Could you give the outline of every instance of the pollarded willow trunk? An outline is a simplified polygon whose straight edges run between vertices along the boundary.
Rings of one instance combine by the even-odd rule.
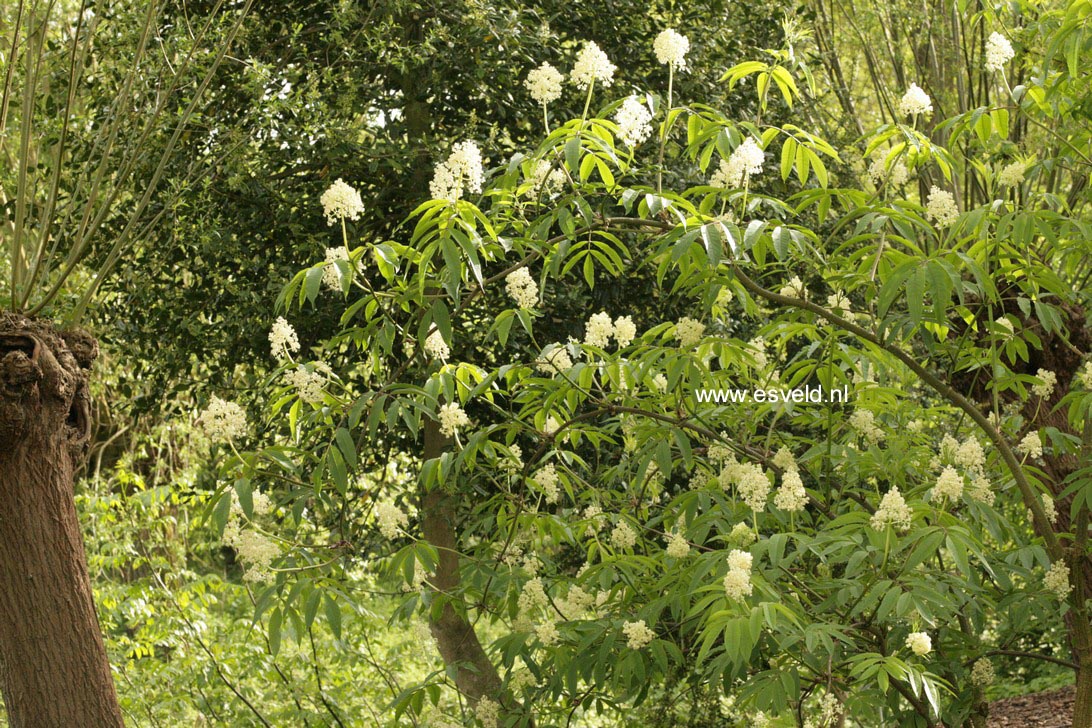
[[[110,728],[124,726],[93,602],[84,548],[74,502],[73,483],[74,469],[87,448],[90,431],[87,372],[98,351],[94,338],[80,332],[58,332],[50,324],[11,313],[0,313],[0,685],[12,728],[58,728],[64,726]]]

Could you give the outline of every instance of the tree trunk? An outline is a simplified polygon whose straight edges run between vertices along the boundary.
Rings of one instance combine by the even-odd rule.
[[[1078,669],[1076,681],[1076,694],[1072,724],[1073,728],[1092,728],[1092,664],[1086,663],[1081,664]]]
[[[457,536],[454,529],[454,496],[438,487],[422,495],[421,506],[423,536],[438,550],[438,562],[435,571],[428,580],[436,599],[442,603],[430,613],[430,628],[445,664],[454,671],[454,680],[459,690],[475,706],[480,699],[487,697],[498,702],[502,699],[501,682],[495,667],[484,650],[472,626],[464,614],[454,608],[456,603],[462,605],[458,592],[460,581]],[[425,438],[424,458],[428,459],[440,456],[450,442],[440,434],[437,423],[429,421],[424,424]]]
[[[57,332],[47,323],[10,313],[0,313],[0,685],[12,728],[113,727],[124,726],[94,606],[82,537],[74,504],[73,483],[74,469],[85,453],[90,431],[90,400],[87,388],[87,372],[98,351],[94,338],[79,332]]]

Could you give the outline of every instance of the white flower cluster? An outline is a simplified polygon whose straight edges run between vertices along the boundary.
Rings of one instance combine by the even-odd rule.
[[[1032,459],[1041,457],[1043,453],[1043,446],[1041,437],[1038,431],[1033,431],[1026,434],[1025,436],[1017,446],[1017,451],[1023,453]]]
[[[636,534],[632,527],[622,518],[613,529],[610,536],[610,541],[613,546],[620,550],[631,548],[636,544]]]
[[[289,384],[297,389],[299,398],[305,403],[315,405],[323,403],[325,393],[324,389],[332,372],[326,364],[322,361],[313,363],[309,366],[301,364],[294,369],[285,372],[285,378]]]
[[[560,635],[555,623],[550,621],[542,623],[536,627],[535,631],[538,638],[543,644],[547,646],[555,644],[559,641]]]
[[[518,444],[513,443],[508,446],[509,455],[505,456],[501,452],[501,459],[498,464],[503,470],[509,473],[516,473],[522,470],[523,467],[522,450]]]
[[[278,317],[274,323],[269,334],[269,339],[273,356],[279,360],[291,358],[291,354],[299,351],[300,345],[296,332],[284,317]]]
[[[857,408],[849,418],[849,425],[854,430],[869,443],[874,445],[882,442],[885,438],[885,433],[876,423],[874,413],[867,409]]]
[[[400,530],[408,526],[408,516],[394,503],[387,501],[381,501],[376,504],[375,509],[376,522],[382,535],[389,540],[397,538]]]
[[[753,463],[739,463],[733,458],[726,463],[719,476],[719,480],[722,487],[727,489],[734,485],[737,489],[740,497],[754,512],[764,512],[771,485],[769,480],[761,466]]]
[[[931,100],[927,93],[915,83],[911,83],[909,88],[900,100],[898,104],[898,112],[900,116],[923,114],[931,113],[933,109]]]
[[[246,529],[239,532],[231,544],[246,568],[244,580],[252,582],[266,582],[272,579],[271,563],[273,559],[280,555],[280,549],[278,545],[263,534],[251,529]]]
[[[666,553],[670,557],[677,559],[685,558],[690,553],[690,546],[684,534],[680,532],[674,532],[668,535]]]
[[[996,496],[991,483],[984,473],[980,472],[971,476],[971,485],[967,492],[970,497],[990,505],[994,504]]]
[[[749,546],[758,539],[753,529],[744,522],[736,523],[728,537],[731,543],[739,545],[745,548]]]
[[[537,304],[539,292],[537,283],[531,276],[529,270],[524,266],[506,275],[506,290],[508,294],[517,304],[521,308],[532,308]]]
[[[625,622],[623,626],[623,633],[628,638],[627,645],[630,649],[639,650],[648,645],[655,638],[655,634],[646,624],[645,620],[639,620],[634,622]]]
[[[896,531],[904,532],[910,529],[911,525],[912,513],[905,500],[897,487],[892,487],[884,496],[879,506],[869,521],[873,529],[880,531],[891,525]]]
[[[205,434],[214,441],[232,440],[243,435],[247,427],[246,415],[242,407],[233,402],[229,402],[213,396],[204,412],[200,416],[198,421]]]
[[[1057,375],[1053,372],[1039,367],[1036,376],[1040,381],[1035,384],[1031,387],[1033,393],[1043,399],[1049,398],[1053,392],[1057,383]]]
[[[989,687],[995,680],[994,666],[989,658],[984,657],[976,660],[972,667],[970,678],[972,685],[981,688]]]
[[[269,514],[273,509],[273,503],[269,496],[259,490],[254,490],[251,495],[252,507],[252,511],[255,516],[260,516]],[[231,504],[229,512],[229,518],[236,518],[241,519],[246,517],[242,507],[237,491],[231,490]]]
[[[785,470],[781,485],[774,496],[774,506],[780,509],[789,512],[803,511],[808,501],[808,496],[798,471],[795,467]]]
[[[964,487],[964,478],[953,466],[946,466],[938,477],[933,489],[933,499],[937,501],[947,499],[954,501],[958,500],[962,495]]]
[[[331,290],[337,291],[341,291],[343,281],[341,268],[337,264],[338,261],[349,261],[347,249],[343,246],[327,248],[325,252],[325,264],[323,269],[322,282],[325,287]]]
[[[517,601],[521,617],[529,617],[535,613],[538,609],[546,607],[549,601],[541,577],[535,576],[524,583]]]
[[[1070,572],[1069,568],[1065,562],[1060,560],[1053,563],[1044,578],[1044,584],[1047,588],[1055,593],[1059,599],[1063,600],[1067,598],[1072,589],[1070,581]]]
[[[984,65],[987,70],[996,72],[1002,70],[1005,63],[1013,59],[1015,55],[1014,50],[1009,40],[1004,36],[997,32],[993,32],[990,36],[987,41],[985,52],[985,61]]]
[[[548,62],[546,62],[529,72],[525,81],[525,85],[534,100],[541,104],[547,104],[561,97],[564,75]]]
[[[709,182],[710,186],[725,188],[736,188],[741,187],[748,181],[751,176],[761,173],[765,157],[764,152],[752,138],[748,137],[735,149],[727,160],[721,160],[718,170],[714,173]]]
[[[232,491],[229,516],[222,535],[222,543],[233,548],[246,569],[244,580],[252,582],[268,582],[273,576],[270,566],[272,560],[280,554],[280,549],[272,540],[256,530],[242,528],[242,522],[245,517],[237,492]],[[255,490],[252,494],[252,512],[255,517],[270,513],[273,508],[272,500],[262,492]]]
[[[1078,372],[1077,377],[1079,383],[1081,387],[1087,390],[1092,390],[1092,360],[1084,364]]]
[[[535,368],[540,372],[544,374],[551,375],[565,372],[573,367],[573,362],[566,346],[560,343],[554,343],[545,347],[539,357],[535,362]]]
[[[635,324],[630,316],[625,316],[616,318],[614,325],[614,330],[613,335],[619,348],[624,348],[630,344],[636,336],[637,331]]]
[[[847,295],[842,290],[836,290],[826,298],[826,307],[833,313],[844,318],[849,318],[851,311],[851,304]]]
[[[685,348],[691,348],[697,345],[701,341],[705,328],[704,324],[689,317],[683,317],[676,323],[674,335],[679,342],[680,347]]]
[[[561,423],[557,418],[552,415],[548,415],[545,419],[543,426],[543,432],[547,435],[553,435],[560,429]]]
[[[676,70],[686,70],[686,55],[689,51],[690,45],[688,38],[680,34],[673,29],[669,28],[660,32],[654,40],[653,49],[658,62],[664,65],[668,65]]]
[[[1045,493],[1041,495],[1043,509],[1048,521],[1053,524],[1057,522],[1057,511],[1054,499],[1051,495]]]
[[[481,697],[473,710],[474,715],[484,728],[498,728],[500,724],[500,705],[495,701],[487,697]]]
[[[560,499],[559,476],[553,463],[549,463],[537,471],[532,479],[543,492],[548,503],[556,503]]]
[[[528,179],[531,183],[531,194],[544,193],[550,196],[560,191],[568,180],[567,176],[564,170],[560,168],[555,168],[548,160],[538,160],[535,165],[531,174]]]
[[[874,184],[878,185],[885,181],[892,186],[902,186],[909,178],[909,171],[905,164],[900,160],[895,161],[888,170],[886,163],[885,156],[878,153],[873,159],[868,169],[868,175]]]
[[[479,147],[472,141],[463,141],[455,145],[446,161],[436,165],[433,178],[430,184],[430,192],[433,199],[453,202],[461,199],[464,192],[473,193],[481,193],[484,175],[482,157]]]
[[[606,311],[591,315],[586,325],[584,344],[602,349],[606,349],[610,344],[611,338],[615,340],[619,348],[624,348],[632,342],[636,335],[636,327],[630,316],[618,317],[613,323]]]
[[[609,87],[612,83],[616,66],[612,64],[606,54],[593,41],[587,41],[579,53],[570,76],[574,84],[581,89],[587,89],[597,80],[603,87]]]
[[[615,120],[619,128],[619,136],[627,146],[634,147],[649,137],[652,131],[650,124],[652,115],[647,106],[635,95],[631,95],[623,103],[616,113]]]
[[[1019,160],[1010,163],[1003,168],[998,175],[998,181],[1001,185],[1013,187],[1020,185],[1024,181],[1026,166],[1025,162]]]
[[[440,430],[442,434],[448,437],[454,437],[460,427],[466,426],[470,425],[470,421],[464,410],[456,403],[447,403],[441,406],[439,413]]]
[[[953,458],[956,464],[972,471],[981,471],[985,465],[985,453],[979,441],[974,436],[970,436],[954,448]],[[945,442],[951,437],[946,436]],[[942,444],[942,451],[944,448],[944,444]]]
[[[913,632],[907,636],[905,644],[915,655],[923,656],[929,653],[932,648],[931,637],[925,632]]]
[[[730,552],[728,559],[729,569],[723,580],[723,586],[728,597],[735,600],[739,600],[753,593],[753,586],[751,582],[751,573],[753,558],[751,554],[745,551],[735,549]]]
[[[943,228],[955,223],[960,213],[952,193],[933,185],[928,196],[926,210],[927,216]]]
[[[802,299],[806,297],[806,289],[801,279],[797,276],[792,276],[786,284],[780,288],[778,293],[782,296]]]
[[[450,354],[450,350],[439,329],[435,329],[425,338],[424,349],[425,353],[431,357],[443,361],[447,359]]]
[[[359,192],[339,178],[321,195],[320,199],[328,224],[333,225],[343,219],[358,220],[364,208]]]

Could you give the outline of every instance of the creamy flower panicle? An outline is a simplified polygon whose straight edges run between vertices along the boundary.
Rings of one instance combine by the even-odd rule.
[[[439,413],[439,419],[441,427],[441,433],[448,437],[454,437],[457,433],[459,428],[470,425],[470,421],[464,410],[456,403],[447,403],[441,406]]]
[[[673,29],[669,28],[660,32],[655,39],[653,45],[654,53],[659,63],[669,66],[675,70],[686,70],[686,56],[690,48],[690,43],[687,37],[680,34]]]
[[[796,469],[789,469],[784,472],[782,483],[774,497],[774,506],[788,512],[804,511],[808,501],[808,496],[800,475]]]
[[[627,645],[630,649],[639,650],[651,643],[655,637],[655,633],[647,626],[645,620],[639,620],[634,622],[625,622],[623,626],[623,632],[627,639]]]
[[[915,83],[911,83],[909,88],[900,100],[898,104],[898,112],[901,116],[914,115],[922,115],[931,113],[933,109],[931,100],[927,93]]]
[[[1033,459],[1041,457],[1043,453],[1043,445],[1041,437],[1038,431],[1033,431],[1026,434],[1017,446],[1016,450]]]
[[[636,336],[636,326],[630,316],[626,316],[615,319],[613,326],[613,336],[619,348],[623,348],[629,345],[633,341]]]
[[[652,129],[650,124],[652,115],[647,106],[635,95],[631,95],[623,103],[616,113],[615,121],[619,128],[619,136],[627,146],[634,147],[645,140],[651,135]]]
[[[727,160],[722,160],[717,171],[713,174],[709,182],[710,186],[725,188],[736,188],[741,187],[753,176],[761,173],[765,158],[764,152],[751,137],[747,137],[733,152]]]
[[[1060,600],[1065,600],[1073,588],[1070,582],[1070,569],[1064,561],[1055,561],[1051,566],[1044,578],[1044,584],[1046,588],[1055,593]]]
[[[734,548],[730,553],[728,559],[729,569],[723,580],[723,586],[728,597],[735,600],[739,600],[753,593],[753,586],[751,582],[751,573],[753,558],[751,554]]]
[[[323,285],[328,289],[335,291],[341,291],[343,282],[342,272],[338,262],[349,260],[348,252],[344,246],[326,248],[322,280]]]
[[[332,372],[324,362],[315,362],[309,367],[302,364],[291,370],[285,372],[285,380],[296,389],[300,400],[307,404],[317,405],[322,404],[325,398],[325,387]]]
[[[535,362],[535,367],[540,373],[551,375],[564,373],[572,368],[574,364],[567,348],[562,343],[554,343],[545,347],[539,357]]]
[[[705,325],[699,321],[693,319],[689,317],[683,317],[676,323],[675,332],[675,337],[678,341],[681,348],[691,348],[697,345],[701,340],[704,333]]]
[[[932,649],[932,644],[930,636],[925,632],[913,632],[908,635],[906,639],[906,645],[916,656],[923,656],[929,653]]]
[[[926,210],[927,216],[942,227],[946,227],[957,221],[960,213],[952,193],[933,185],[928,196]]]
[[[608,57],[595,42],[587,41],[579,53],[570,76],[574,84],[580,89],[587,90],[593,83],[597,82],[608,88],[612,83],[616,66],[610,62]]]
[[[986,69],[995,72],[1003,70],[1004,65],[1015,57],[1015,52],[1009,40],[1004,36],[997,32],[993,32],[987,40],[984,65]]]
[[[328,224],[333,225],[346,218],[356,222],[365,209],[359,192],[339,178],[321,195],[320,199]]]
[[[1057,375],[1053,372],[1039,367],[1036,376],[1040,381],[1035,383],[1031,387],[1033,394],[1043,399],[1049,398],[1052,394],[1057,383]]]
[[[933,496],[935,500],[941,500],[948,499],[954,501],[959,499],[962,495],[964,487],[964,477],[954,468],[948,465],[942,472],[935,483],[933,491]]]
[[[879,506],[869,521],[873,529],[881,531],[890,526],[897,531],[905,532],[911,528],[912,513],[905,500],[897,487],[892,487],[884,496]]]
[[[631,548],[636,544],[637,535],[628,522],[624,520],[620,520],[611,532],[610,539],[612,545],[619,550],[623,550]]]
[[[564,81],[564,75],[548,62],[543,64],[529,72],[524,84],[534,100],[541,104],[547,104],[560,98],[562,91],[562,85]]]
[[[290,359],[292,354],[300,351],[300,345],[296,331],[287,321],[284,317],[278,317],[275,321],[269,334],[269,339],[273,355],[279,360]]]
[[[454,202],[460,200],[464,193],[481,193],[484,176],[482,155],[477,145],[472,141],[464,141],[455,145],[447,159],[436,166],[430,186],[430,192],[433,199]]]
[[[521,308],[529,309],[535,307],[538,301],[539,291],[536,281],[531,277],[530,272],[526,267],[522,267],[506,275],[506,290],[508,294],[517,304]]]
[[[548,503],[556,503],[560,498],[559,476],[553,463],[549,463],[538,470],[533,477],[533,481],[537,484],[542,491]]]
[[[233,402],[226,401],[214,395],[205,410],[199,417],[199,422],[203,430],[208,437],[215,441],[233,440],[245,434],[247,426],[247,422],[245,413],[241,406]]]
[[[690,546],[686,538],[682,533],[674,532],[668,536],[666,554],[670,557],[677,559],[685,558],[690,553]]]
[[[606,349],[610,344],[611,339],[614,334],[614,325],[609,315],[605,312],[599,312],[591,316],[586,325],[584,344],[602,349]]]
[[[424,350],[427,355],[435,359],[446,360],[450,354],[450,349],[439,329],[434,329],[426,338],[424,345]]]
[[[1002,185],[1011,187],[1015,187],[1019,185],[1024,181],[1026,168],[1026,164],[1022,161],[1018,160],[1010,163],[1001,169],[998,175],[998,182]]]

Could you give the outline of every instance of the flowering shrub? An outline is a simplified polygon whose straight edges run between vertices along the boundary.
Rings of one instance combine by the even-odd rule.
[[[402,615],[425,614],[449,672],[396,696],[395,711],[433,716],[450,706],[436,686],[448,682],[474,707],[465,717],[485,726],[527,725],[641,700],[672,683],[716,685],[734,699],[721,718],[773,725],[836,725],[847,714],[869,725],[958,724],[980,710],[995,656],[1034,625],[1050,631],[1069,609],[1073,644],[1092,655],[1082,581],[1085,555],[1062,545],[1063,536],[1088,523],[1088,478],[1058,460],[1076,454],[1092,397],[1078,344],[1070,356],[1051,353],[1083,300],[1076,278],[1054,272],[1084,254],[1083,223],[1005,168],[997,173],[959,151],[966,134],[999,146],[1013,123],[1006,108],[969,110],[939,124],[949,146],[918,127],[937,109],[915,82],[898,103],[899,123],[881,126],[846,151],[793,124],[763,121],[772,87],[791,108],[806,70],[791,52],[739,64],[723,75],[728,84],[754,83],[760,114],[742,121],[653,88],[604,97],[617,67],[590,41],[579,50],[568,78],[586,96],[584,116],[550,125],[549,104],[565,92],[562,73],[548,64],[530,72],[526,82],[548,128],[540,147],[501,161],[471,140],[455,142],[399,241],[356,241],[349,225],[364,203],[340,180],[322,200],[342,250],[294,277],[278,300],[285,317],[306,305],[342,307],[341,328],[314,351],[302,352],[287,320],[275,321],[269,337],[284,381],[270,407],[273,445],[235,454],[222,465],[233,483],[214,513],[264,589],[257,615],[277,610],[269,629],[306,633],[322,604],[334,631],[340,609],[354,608],[345,570],[363,564],[405,593]],[[811,386],[850,391],[849,404],[697,402],[694,389]],[[558,307],[562,292],[626,278],[649,283],[650,300],[622,296],[576,313]],[[266,534],[238,529],[238,516],[255,517],[258,486],[289,515]],[[654,53],[674,73],[687,73],[687,37],[665,30]],[[978,199],[956,195],[958,177],[974,172],[985,187],[1024,185],[1020,194]],[[207,417],[211,434],[234,439],[244,424],[219,401]],[[991,38],[984,64],[995,72],[1014,58],[1012,47]],[[1030,118],[1045,112],[1031,89],[1005,101]],[[567,341],[543,333],[554,316],[570,325]],[[1032,180],[1044,173],[1044,160],[1020,168]],[[665,187],[666,170],[685,185]]]

